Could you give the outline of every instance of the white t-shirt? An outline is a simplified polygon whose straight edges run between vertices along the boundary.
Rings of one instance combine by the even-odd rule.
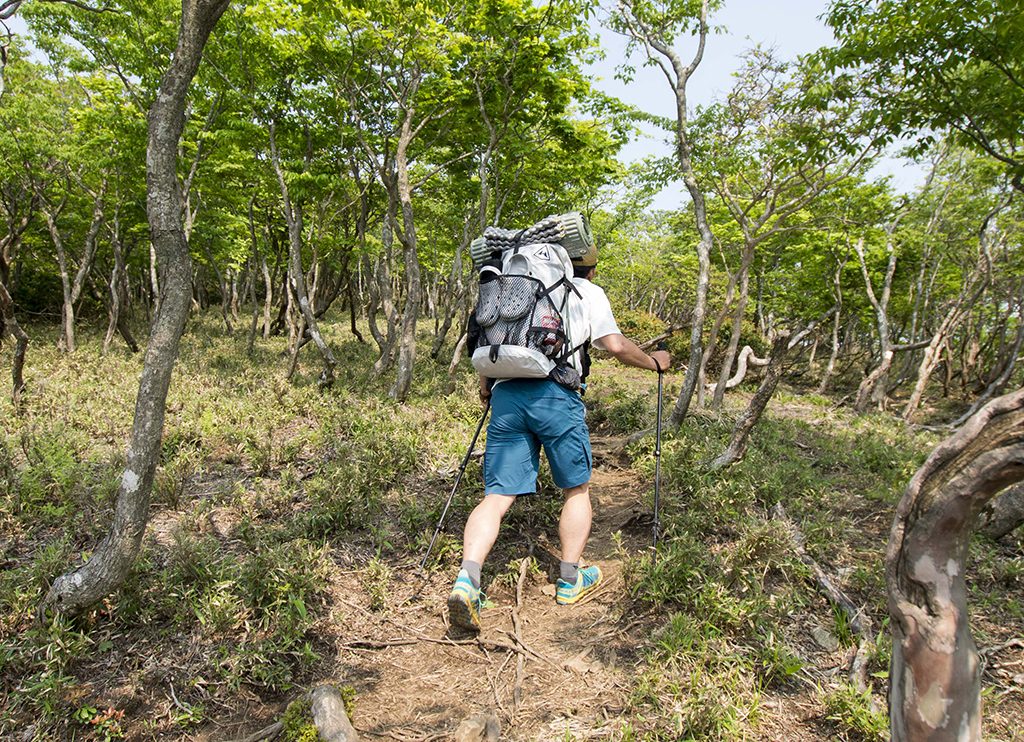
[[[621,334],[613,315],[609,300],[603,289],[586,279],[573,277],[573,282],[581,294],[586,311],[589,319],[590,331],[589,335],[592,343],[599,348],[604,348],[600,338],[613,334]]]

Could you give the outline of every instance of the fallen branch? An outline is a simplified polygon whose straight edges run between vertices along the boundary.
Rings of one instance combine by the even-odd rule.
[[[873,641],[871,621],[832,580],[806,551],[804,537],[796,525],[789,518],[781,503],[777,503],[773,511],[773,518],[783,524],[788,531],[800,559],[811,571],[817,585],[829,600],[843,611],[849,622],[850,627],[859,638],[859,644],[852,660],[848,676],[850,681],[858,691],[862,692],[870,688],[867,678],[867,668],[868,656],[874,645]]]
[[[660,342],[664,341],[672,337],[677,332],[681,330],[686,329],[686,325],[673,325],[661,334],[637,346],[641,349],[645,351],[650,348],[655,346]]]
[[[523,599],[523,586],[528,573],[531,560],[529,556],[521,559],[520,570],[516,588],[516,599],[512,614],[513,628],[516,642],[522,644],[521,623],[519,615]],[[524,654],[520,653],[517,659],[515,683],[513,689],[513,714],[518,713],[522,695],[522,685],[525,672],[526,659]]]

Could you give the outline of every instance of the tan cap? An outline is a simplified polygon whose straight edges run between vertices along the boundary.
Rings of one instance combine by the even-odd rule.
[[[592,242],[589,247],[586,253],[572,260],[573,265],[584,267],[596,266],[597,262],[597,250],[596,243]]]

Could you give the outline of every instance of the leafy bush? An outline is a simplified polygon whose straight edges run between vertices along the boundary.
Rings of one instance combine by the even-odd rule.
[[[623,309],[616,312],[615,319],[623,335],[638,342],[646,342],[664,333],[666,328],[665,322],[652,313],[636,310]]]

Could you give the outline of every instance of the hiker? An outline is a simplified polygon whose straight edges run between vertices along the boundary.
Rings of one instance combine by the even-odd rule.
[[[493,381],[480,375],[480,401],[492,403],[484,461],[485,496],[469,516],[465,527],[461,568],[448,600],[450,623],[468,631],[480,631],[481,568],[498,535],[501,520],[517,498],[535,493],[539,464],[539,448],[543,445],[556,485],[563,489],[565,499],[558,524],[561,547],[560,575],[556,587],[556,603],[563,605],[573,604],[599,586],[602,571],[596,565],[580,568],[579,564],[590,533],[592,510],[589,492],[592,458],[584,404],[580,394],[548,378],[512,378]],[[670,353],[660,350],[649,355],[620,333],[604,290],[591,282],[597,266],[597,249],[592,243],[586,253],[572,260],[572,282],[582,299],[583,315],[589,327],[589,341],[627,365],[658,372],[669,369]],[[584,380],[590,359],[581,358]]]

